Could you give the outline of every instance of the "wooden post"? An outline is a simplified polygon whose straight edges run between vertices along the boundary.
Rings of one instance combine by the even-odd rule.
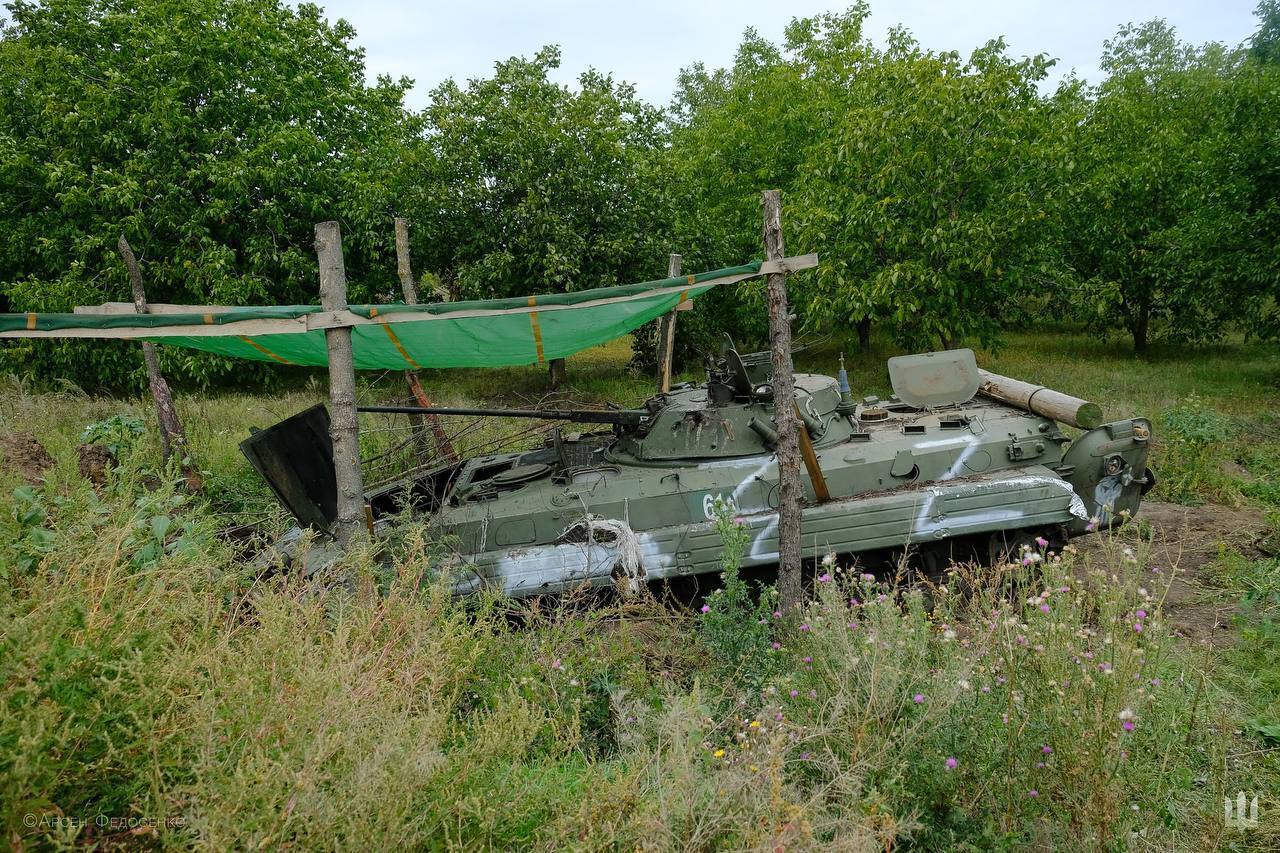
[[[674,308],[659,320],[657,347],[657,364],[659,376],[659,390],[663,393],[670,391],[670,378],[673,356],[674,337],[677,312]],[[680,277],[682,270],[682,255],[672,253],[669,258],[668,278]]]
[[[771,273],[766,278],[774,403],[774,418],[778,437],[776,449],[779,484],[779,587],[780,605],[785,612],[801,604],[801,534],[802,490],[800,475],[799,428],[794,389],[794,372],[791,349],[792,339],[786,290],[785,273]],[[763,238],[767,260],[782,260],[785,256],[780,220],[780,193],[777,189],[763,192]]]
[[[151,393],[156,404],[163,460],[167,464],[172,455],[177,454],[187,487],[190,491],[198,491],[202,486],[202,478],[191,461],[184,431],[174,405],[170,388],[161,372],[155,344],[150,342],[142,342],[143,352]],[[123,233],[118,239],[118,250],[127,268],[136,314],[149,314],[144,287],[136,257]]]
[[[408,221],[397,216],[394,221],[398,273],[404,298],[407,304],[415,305],[419,303],[419,295],[413,278],[408,241]],[[438,453],[451,460],[456,461],[457,455],[437,415],[430,414],[423,416],[415,416],[415,427],[426,426],[430,428]],[[405,375],[407,384],[418,405],[424,408],[432,408],[432,403],[416,372],[412,370],[406,370]]]
[[[332,443],[337,489],[337,517],[332,531],[339,546],[344,549],[365,535],[364,495],[359,455],[359,437],[356,410],[355,376],[350,327],[325,329],[329,365]],[[343,311],[347,309],[347,286],[339,225],[335,220],[315,225],[315,245],[319,266],[321,303],[324,311]]]

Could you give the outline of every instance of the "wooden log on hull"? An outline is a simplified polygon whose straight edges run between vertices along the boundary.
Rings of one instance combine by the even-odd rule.
[[[1006,404],[1082,429],[1094,429],[1103,423],[1103,412],[1098,404],[1075,397],[1041,386],[986,371],[979,369],[980,381],[978,393]]]

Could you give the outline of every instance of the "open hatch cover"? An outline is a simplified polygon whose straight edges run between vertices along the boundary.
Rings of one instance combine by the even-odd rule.
[[[905,403],[916,408],[930,408],[964,403],[972,399],[978,390],[980,378],[973,351],[968,348],[893,357],[888,360],[889,377],[894,393]]]

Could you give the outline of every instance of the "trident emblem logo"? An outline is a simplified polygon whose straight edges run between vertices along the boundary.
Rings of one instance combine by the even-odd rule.
[[[1251,829],[1258,825],[1258,795],[1254,795],[1249,803],[1249,810],[1246,816],[1246,794],[1241,790],[1237,794],[1234,804],[1234,810],[1232,800],[1228,797],[1223,798],[1224,818],[1225,826],[1239,830]]]

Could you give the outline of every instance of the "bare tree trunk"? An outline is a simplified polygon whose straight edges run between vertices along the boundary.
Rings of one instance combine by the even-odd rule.
[[[419,303],[419,295],[413,278],[408,241],[408,223],[404,218],[398,217],[394,219],[398,274],[406,304],[415,305]],[[456,460],[457,456],[449,438],[445,432],[438,415],[428,414],[424,416],[411,416],[420,439],[425,426],[431,430],[437,453],[451,460]],[[405,377],[410,391],[419,406],[430,409],[432,403],[415,370],[406,370]]]
[[[766,284],[773,377],[774,418],[778,436],[776,450],[779,481],[779,587],[780,605],[785,613],[800,604],[802,547],[801,536],[802,488],[800,474],[799,429],[794,390],[794,372],[791,349],[792,338],[784,272],[767,275]],[[763,192],[763,238],[767,260],[780,260],[786,257],[780,221],[780,193],[777,189]]]
[[[1151,293],[1149,287],[1144,287],[1139,296],[1138,303],[1135,308],[1132,329],[1132,334],[1135,354],[1140,355],[1146,354],[1149,343],[1149,330],[1151,310]]]
[[[333,531],[336,542],[344,550],[364,536],[366,528],[362,476],[359,457],[359,436],[356,409],[355,376],[350,327],[325,329],[329,365],[331,416],[331,432],[337,491],[337,516]],[[339,224],[330,220],[315,225],[315,245],[319,265],[321,304],[325,311],[347,311],[347,287]]]
[[[657,365],[659,377],[659,390],[664,393],[670,391],[670,377],[673,357],[674,337],[677,318],[677,312],[674,308],[659,320],[657,347]],[[672,253],[669,258],[668,278],[680,277],[682,270],[682,255]]]
[[[857,321],[856,326],[859,347],[859,351],[864,354],[870,352],[871,330],[871,317],[865,317]]]
[[[566,376],[566,360],[562,358],[557,359],[553,359],[548,362],[548,381],[550,389],[554,390],[559,388],[564,383]]]
[[[187,488],[191,491],[198,491],[202,486],[202,478],[192,463],[187,446],[185,434],[173,402],[171,391],[161,371],[155,344],[150,342],[143,342],[142,347],[151,393],[156,404],[163,461],[167,464],[173,455],[177,454]],[[135,310],[140,314],[149,314],[144,287],[136,257],[125,236],[121,235],[118,241],[118,250],[125,264],[130,281]]]

